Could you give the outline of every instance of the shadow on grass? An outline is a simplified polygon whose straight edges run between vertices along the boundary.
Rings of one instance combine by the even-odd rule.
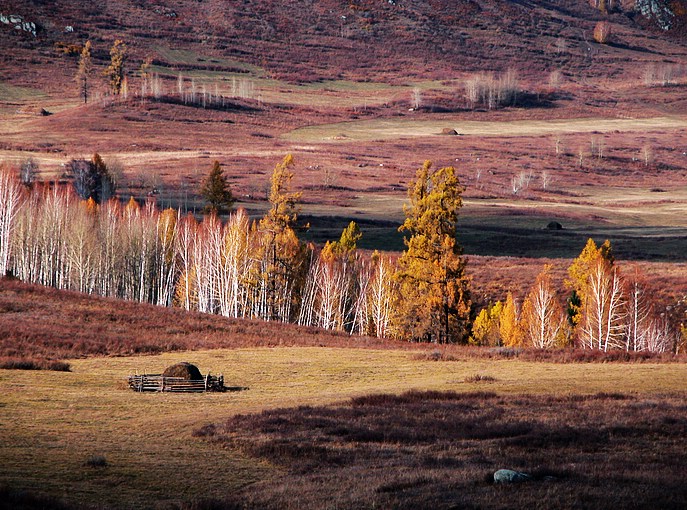
[[[461,393],[412,391],[401,395],[374,395],[358,397],[340,405],[270,410],[258,414],[237,416],[224,423],[207,425],[194,434],[281,466],[285,471],[271,479],[253,484],[224,502],[216,502],[218,508],[286,508],[296,501],[303,508],[327,508],[333,505],[345,508],[573,508],[683,508],[687,501],[687,489],[681,481],[687,467],[687,456],[682,440],[687,432],[687,410],[681,397],[636,397],[618,393],[568,396],[502,396],[488,392]],[[531,481],[512,487],[493,485],[493,473],[502,467],[530,473]]]

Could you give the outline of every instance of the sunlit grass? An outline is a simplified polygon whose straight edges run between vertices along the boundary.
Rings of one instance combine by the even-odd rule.
[[[452,120],[380,119],[362,120],[302,127],[283,135],[286,140],[303,142],[391,140],[409,137],[410,138],[440,135],[444,128],[454,129],[460,134],[470,136],[487,136],[510,137],[535,136],[566,133],[605,132],[618,131],[638,131],[680,129],[687,127],[687,120],[682,117],[658,117],[645,119],[602,119],[584,118],[544,121],[540,120],[504,121],[466,121]]]
[[[676,391],[683,387],[685,368],[679,364],[565,364],[530,363],[515,360],[421,361],[411,352],[316,348],[261,348],[173,353],[156,356],[70,360],[72,373],[0,371],[0,386],[4,419],[0,421],[0,457],[3,461],[0,483],[81,503],[100,503],[118,507],[150,506],[153,501],[189,500],[203,496],[220,497],[226,492],[266,476],[270,468],[231,450],[214,447],[211,443],[192,437],[192,431],[208,423],[217,423],[234,414],[252,412],[270,408],[334,403],[355,396],[381,392],[398,393],[412,389],[470,391],[484,389],[482,381],[465,382],[477,373],[495,378],[488,390],[500,393],[564,394],[569,393],[626,392],[648,395]],[[127,388],[124,377],[137,371],[155,373],[182,359],[197,364],[203,373],[224,374],[227,386],[249,387],[244,391],[215,394],[136,394]],[[95,469],[86,462],[93,456],[104,456],[108,466]]]
[[[0,101],[20,101],[43,98],[47,97],[44,92],[33,88],[16,86],[6,83],[0,82]]]

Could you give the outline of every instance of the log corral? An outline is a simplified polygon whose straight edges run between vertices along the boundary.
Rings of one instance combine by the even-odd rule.
[[[226,391],[223,375],[213,376],[208,373],[204,377],[194,365],[184,362],[169,367],[161,374],[128,375],[128,381],[129,387],[135,391],[140,392],[221,392]]]

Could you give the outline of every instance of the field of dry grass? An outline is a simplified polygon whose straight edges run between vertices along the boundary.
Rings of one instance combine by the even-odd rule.
[[[515,352],[453,346],[441,347],[369,339],[282,324],[235,320],[72,293],[0,279],[0,346],[3,359],[66,363],[71,371],[0,370],[0,405],[7,419],[0,421],[0,498],[32,508],[97,504],[105,508],[166,508],[189,504],[188,508],[231,508],[231,502],[253,497],[256,506],[283,507],[291,493],[283,487],[303,487],[306,498],[312,479],[291,473],[291,467],[254,452],[248,443],[217,444],[197,432],[240,415],[257,413],[258,424],[262,410],[284,409],[278,413],[299,415],[299,406],[328,406],[372,394],[420,390],[470,392],[485,390],[501,396],[514,395],[525,406],[541,407],[540,394],[565,403],[568,395],[592,395],[600,392],[629,395],[631,405],[675,411],[670,395],[681,395],[685,371],[683,358],[635,357],[591,356],[576,351]],[[127,388],[125,377],[133,373],[157,373],[179,361],[194,362],[203,373],[224,374],[226,385],[237,390],[221,394],[137,394]],[[537,268],[531,261],[515,259],[485,259],[474,284],[514,281]],[[483,485],[483,475],[496,461],[494,445],[473,444],[471,450],[491,460],[463,473]],[[419,501],[391,489],[376,493],[410,503]],[[670,280],[674,264],[652,265]],[[395,478],[380,485],[405,488],[404,475],[398,487]],[[496,296],[503,288],[479,288]],[[406,411],[401,408],[387,411],[402,417]],[[317,500],[307,500],[310,507],[321,507]],[[565,269],[559,264],[553,271],[559,276]],[[577,474],[567,483],[580,484]],[[615,401],[603,401],[611,411]],[[541,419],[533,415],[526,422]]]
[[[442,130],[454,129],[461,136],[499,137],[504,138],[584,133],[673,131],[687,129],[687,119],[680,117],[658,117],[641,119],[601,118],[581,118],[542,120],[504,121],[466,121],[461,119],[421,120],[406,119],[353,121],[341,123],[300,128],[284,135],[286,139],[307,143],[331,141],[391,140],[442,135]]]
[[[584,395],[607,392],[633,395],[632,402],[663,401],[662,395],[678,392],[685,374],[683,364],[556,364],[502,360],[471,360],[440,363],[420,360],[410,351],[277,347],[168,353],[143,357],[123,357],[70,360],[71,373],[53,372],[0,371],[0,391],[3,395],[3,414],[12,418],[0,421],[0,456],[3,460],[0,486],[56,497],[70,504],[100,504],[107,508],[155,507],[210,498],[223,501],[241,490],[253,493],[252,484],[282,483],[283,469],[247,454],[239,447],[217,445],[193,433],[211,423],[221,423],[235,414],[257,413],[267,409],[327,405],[374,393],[400,393],[410,390],[490,391],[500,395]],[[223,373],[227,385],[249,388],[242,391],[199,395],[167,394],[137,394],[126,388],[125,375],[137,372],[155,373],[180,360],[194,362],[204,372]],[[89,466],[90,458],[105,457],[106,467]],[[489,449],[480,453],[496,462],[503,456]],[[486,464],[478,470],[480,483]]]
[[[682,395],[655,398],[617,393],[546,396],[498,394],[487,390],[479,392],[410,392],[399,395],[370,395],[337,405],[283,409],[234,417],[227,422],[202,428],[199,434],[273,462],[287,471],[275,480],[260,482],[228,498],[226,507],[263,508],[416,508],[421,507],[443,508],[682,508],[687,501],[687,494],[680,474],[687,466],[684,444],[686,411]],[[493,483],[495,471],[505,468],[523,471],[532,479],[519,485],[503,487]]]

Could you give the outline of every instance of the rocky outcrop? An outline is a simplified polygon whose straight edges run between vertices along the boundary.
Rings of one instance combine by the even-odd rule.
[[[33,22],[26,21],[22,16],[14,14],[7,14],[0,13],[0,23],[7,25],[13,26],[16,30],[20,30],[31,34],[35,37],[36,35],[37,27],[35,23]]]
[[[675,14],[671,9],[669,3],[664,0],[635,0],[635,11],[639,12],[644,17],[658,26],[662,30],[667,31],[674,27]]]

